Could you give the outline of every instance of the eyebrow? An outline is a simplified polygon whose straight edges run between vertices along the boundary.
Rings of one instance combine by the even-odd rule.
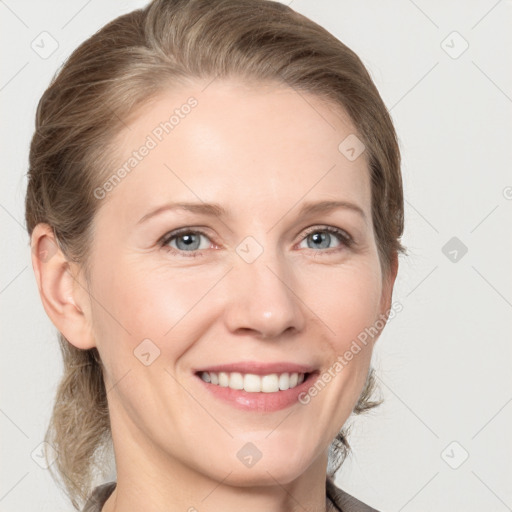
[[[169,203],[161,206],[143,216],[137,223],[138,224],[145,222],[151,218],[166,211],[183,210],[198,214],[221,218],[229,217],[227,210],[218,204],[214,203],[200,203],[178,202],[176,203]],[[346,201],[323,201],[306,203],[299,209],[299,216],[304,216],[327,212],[337,209],[346,209],[357,213],[366,221],[366,216],[364,210],[359,206],[353,203]]]
[[[180,202],[178,203],[169,203],[161,206],[143,216],[136,224],[140,224],[165,211],[184,210],[194,213],[206,215],[214,217],[226,217],[227,213],[225,209],[218,204],[208,203],[194,203]]]

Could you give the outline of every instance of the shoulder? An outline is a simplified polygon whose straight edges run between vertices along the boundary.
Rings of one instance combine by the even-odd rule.
[[[357,499],[336,486],[331,478],[328,477],[326,481],[326,494],[341,512],[380,512]]]
[[[116,482],[115,481],[109,482],[96,487],[95,487],[81,512],[100,512],[103,506],[114,490],[116,486]]]

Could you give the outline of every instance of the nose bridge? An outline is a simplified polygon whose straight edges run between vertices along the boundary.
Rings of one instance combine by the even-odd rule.
[[[239,244],[233,270],[230,274],[231,284],[229,288],[233,291],[226,315],[228,327],[232,332],[240,329],[253,331],[263,337],[275,337],[291,328],[302,329],[304,320],[299,300],[293,291],[293,272],[283,257],[276,248],[257,246],[254,240],[246,239]]]

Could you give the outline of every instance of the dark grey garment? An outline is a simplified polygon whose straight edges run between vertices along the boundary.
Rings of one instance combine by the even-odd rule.
[[[337,487],[329,477],[326,481],[326,496],[332,503],[337,511],[342,512],[378,512],[377,510],[365,504]],[[103,506],[114,490],[116,486],[116,482],[110,482],[99,486],[94,489],[89,499],[82,510],[82,512],[100,512]]]
[[[95,487],[81,512],[101,512],[103,506],[114,490],[116,486],[116,482],[115,481],[109,482],[96,487]]]
[[[335,485],[331,478],[328,477],[326,481],[326,495],[334,505],[339,512],[379,512],[378,510],[369,506],[350,495]]]

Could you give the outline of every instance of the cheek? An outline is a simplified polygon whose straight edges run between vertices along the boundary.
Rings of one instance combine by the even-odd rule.
[[[324,286],[310,287],[311,292],[307,300],[324,324],[329,342],[328,366],[323,369],[324,384],[317,385],[305,399],[305,404],[312,400],[315,416],[331,427],[333,436],[349,415],[355,405],[364,385],[367,376],[372,354],[373,345],[377,337],[367,335],[379,316],[382,286],[380,268],[371,258],[364,260],[359,260],[357,264],[344,266],[335,271],[331,268],[325,273]],[[337,419],[333,422],[331,414]]]
[[[115,348],[119,357],[119,347],[128,354],[133,352],[143,340],[149,339],[163,352],[175,359],[188,348],[196,340],[209,324],[218,308],[212,307],[212,298],[207,292],[222,275],[222,269],[205,272],[201,270],[181,269],[176,268],[170,269],[164,266],[148,268],[135,261],[125,261],[115,266],[114,273],[98,272],[95,277],[94,295],[97,299],[93,305],[93,312],[96,340],[102,345],[105,352]]]
[[[365,383],[371,359],[374,339],[365,336],[378,317],[381,294],[380,272],[375,271],[375,267],[371,262],[361,265],[345,266],[337,272],[331,272],[329,286],[318,288],[310,296],[311,304],[315,304],[315,311],[326,327],[329,354],[326,366],[321,371],[320,382],[315,383],[300,400],[308,407],[312,407],[312,416],[318,419],[319,424],[323,424],[331,436],[335,435],[349,416],[355,405]]]
[[[316,313],[318,318],[322,320],[329,335],[332,349],[338,354],[343,353],[358,336],[373,324],[378,316],[382,290],[381,277],[378,264],[369,258],[336,269],[327,268],[321,272],[317,270],[310,275],[310,287],[303,287],[304,302]]]

